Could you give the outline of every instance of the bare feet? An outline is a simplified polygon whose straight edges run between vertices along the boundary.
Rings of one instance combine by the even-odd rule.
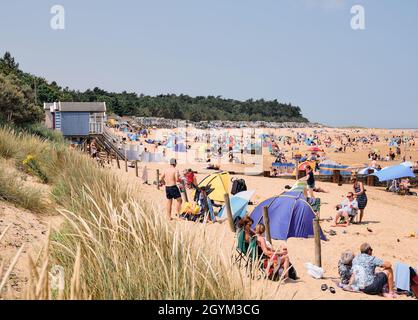
[[[394,299],[398,297],[398,295],[393,292],[388,292],[390,293],[385,293],[382,295],[386,298],[389,298]]]

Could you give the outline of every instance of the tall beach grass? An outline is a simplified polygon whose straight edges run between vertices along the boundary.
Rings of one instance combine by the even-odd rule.
[[[222,245],[221,240],[208,238],[204,231],[205,226],[199,225],[201,232],[190,232],[179,223],[167,221],[163,212],[144,200],[145,196],[137,192],[133,186],[123,181],[112,171],[100,168],[88,157],[61,144],[43,140],[37,137],[0,128],[0,157],[14,159],[18,165],[28,153],[34,155],[47,176],[58,211],[65,221],[59,230],[52,233],[42,252],[36,257],[30,257],[31,272],[26,290],[26,298],[31,299],[232,299],[250,299],[251,291],[236,268],[231,263],[230,256],[224,256],[219,249]],[[53,265],[61,265],[65,273],[65,288],[54,293],[49,280],[48,272]]]

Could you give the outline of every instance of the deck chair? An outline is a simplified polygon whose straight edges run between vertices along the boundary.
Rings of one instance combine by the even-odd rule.
[[[204,216],[204,222],[205,224],[208,219],[209,218],[212,222],[216,222],[215,214],[214,213],[212,201],[208,198],[206,197],[205,201],[206,201],[207,206],[207,210]]]
[[[256,239],[252,238],[248,246],[245,242],[245,233],[244,229],[238,229],[236,233],[236,250],[235,263],[239,263],[238,264],[240,268],[243,261],[245,264],[245,268],[247,268],[251,259],[255,259],[256,258],[256,254],[257,244]]]
[[[253,279],[257,274],[259,279],[262,277],[267,278],[268,276],[267,272],[264,266],[265,257],[261,249],[257,243],[257,237],[253,236],[250,240],[249,244],[245,244],[245,231],[242,229],[238,229],[236,235],[237,233],[235,264],[239,264],[238,265],[240,269],[243,263],[247,274]]]
[[[311,202],[310,204],[312,208],[315,213],[319,213],[320,212],[321,204],[321,199],[319,198],[315,198],[312,204]]]

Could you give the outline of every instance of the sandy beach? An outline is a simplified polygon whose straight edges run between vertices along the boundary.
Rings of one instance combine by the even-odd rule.
[[[282,285],[272,298],[277,299],[382,299],[381,297],[362,294],[345,292],[337,287],[338,275],[337,263],[342,251],[350,249],[357,253],[362,242],[368,242],[373,246],[375,255],[394,264],[400,262],[418,267],[418,236],[409,239],[408,235],[418,233],[418,196],[402,196],[392,193],[386,192],[384,187],[373,187],[365,186],[369,200],[365,213],[364,222],[359,225],[351,225],[347,228],[331,228],[332,221],[321,221],[321,226],[329,241],[322,241],[322,264],[324,271],[324,280],[315,280],[308,275],[304,266],[305,263],[314,261],[314,240],[290,238],[286,243],[291,261],[294,265],[300,278],[296,281],[289,281]],[[163,170],[168,164],[154,163],[139,163],[139,178],[135,178],[135,168],[129,168],[127,173],[113,165],[113,169],[130,184],[135,183],[145,199],[160,208],[161,213],[165,212],[165,192],[154,185],[144,185],[141,181],[141,173],[144,165],[147,166],[150,184],[156,180],[156,169]],[[292,185],[295,180],[238,174],[230,177],[245,179],[248,189],[257,191],[252,199],[254,204],[249,207],[248,215],[257,204],[270,197],[281,194],[284,190],[285,185]],[[320,215],[321,219],[335,218],[335,205],[341,202],[347,192],[352,191],[352,185],[346,183],[339,187],[336,183],[318,182],[317,185],[330,192],[317,194],[322,203]],[[370,162],[367,156],[371,149],[378,149],[385,155],[389,150],[388,143],[383,142],[362,146],[355,151],[350,148],[344,153],[337,153],[325,148],[326,158],[348,165]],[[225,247],[213,249],[219,250],[226,256],[231,255],[234,249],[235,237],[227,223],[206,224],[205,230],[211,237],[224,238]],[[333,137],[345,133],[351,136],[365,136],[373,133],[382,138],[406,133],[402,130],[366,129],[341,129],[325,128],[322,134]],[[214,171],[206,170],[207,163],[180,163],[177,169],[191,168],[197,172],[197,182]],[[243,172],[243,165],[226,163],[221,165],[221,170]],[[200,227],[193,222],[183,221],[175,221],[175,223],[197,232],[202,232]],[[282,129],[280,134],[293,136],[297,131],[313,134],[314,129]],[[270,292],[276,292],[277,283],[270,281],[260,281],[255,287],[271,288]],[[406,148],[406,157],[416,161],[418,157],[418,149]],[[323,283],[338,289],[335,295],[328,291],[322,292],[320,288]],[[400,159],[392,162],[379,161],[382,167],[400,163]],[[300,146],[300,153],[309,152],[307,146]],[[336,235],[331,237],[328,233],[331,229],[336,231]],[[277,247],[282,241],[274,241],[273,245]],[[197,148],[192,144],[191,151]],[[168,153],[167,157],[176,156]],[[407,299],[404,295],[401,299]]]

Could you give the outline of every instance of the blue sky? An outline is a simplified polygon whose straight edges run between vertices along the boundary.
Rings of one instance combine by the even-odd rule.
[[[304,115],[311,120],[331,125],[358,125],[376,127],[418,128],[418,0],[408,0],[220,0],[85,1],[77,0],[2,0],[0,6],[0,54],[9,51],[15,56],[23,70],[57,81],[60,85],[82,90],[97,86],[110,91],[131,91],[153,95],[164,93],[183,93],[191,95],[216,95],[243,100],[250,98],[276,99],[300,106]],[[356,32],[350,28],[351,8],[355,4],[364,5],[366,15],[366,30]],[[55,3],[65,7],[65,30],[50,29],[50,9]]]

